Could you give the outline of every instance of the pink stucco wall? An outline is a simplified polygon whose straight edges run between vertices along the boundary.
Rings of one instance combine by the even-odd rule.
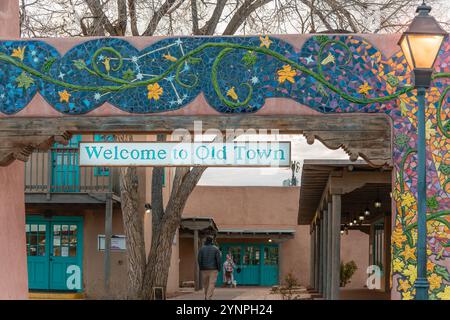
[[[366,284],[367,279],[367,275],[366,271],[369,265],[369,236],[368,234],[358,230],[349,230],[348,235],[341,236],[341,261],[345,263],[349,262],[353,260],[356,264],[358,268],[352,278],[350,283],[345,286],[350,289],[357,288],[363,288]]]
[[[27,264],[25,230],[25,210],[24,187],[24,163],[16,161],[7,167],[0,167],[0,268],[0,299],[28,299],[28,287]]]
[[[7,167],[0,167],[0,279],[0,299],[28,299],[28,287],[27,264],[25,233],[25,211],[24,188],[24,163],[16,161]],[[19,1],[15,0],[0,0],[0,37],[19,37],[20,33],[19,24]]]

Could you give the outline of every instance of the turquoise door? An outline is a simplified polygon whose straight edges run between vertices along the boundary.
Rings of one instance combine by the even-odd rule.
[[[51,148],[52,174],[52,192],[79,192],[80,181],[78,147],[79,143],[81,140],[81,135],[74,135],[67,146],[56,144]]]
[[[81,291],[82,267],[82,217],[53,217],[48,219],[38,216],[28,216],[26,225],[27,239],[28,266],[29,282],[29,289],[34,290],[52,290],[75,291]]]
[[[49,222],[41,219],[27,219],[26,225],[27,259],[29,289],[38,289],[49,290],[49,231]]]
[[[232,244],[228,243],[220,246],[222,254],[222,261],[225,262],[227,254],[231,254],[236,267],[234,270],[234,278],[238,285],[249,285],[270,286],[278,284],[279,265],[278,252],[278,244],[254,244],[250,243],[244,244],[240,243]],[[223,270],[221,270],[218,276],[217,285],[223,285]]]

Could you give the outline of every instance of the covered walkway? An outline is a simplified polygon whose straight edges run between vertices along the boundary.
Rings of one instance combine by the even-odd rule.
[[[365,277],[366,268],[370,265],[377,265],[385,276],[390,274],[390,256],[385,248],[390,246],[390,220],[391,200],[389,195],[391,190],[391,170],[387,168],[374,168],[364,161],[360,160],[353,162],[345,160],[305,160],[302,173],[298,223],[310,225],[310,289],[314,296],[329,300],[350,299],[358,298],[361,293],[361,299],[372,296],[377,300],[377,293],[373,290],[364,289],[366,277],[358,290],[341,289],[340,285],[341,247],[341,237],[352,230],[358,230],[369,235],[367,243],[355,243],[355,246],[367,245],[368,257],[357,266]],[[379,290],[388,291],[388,277],[381,277]],[[352,257],[357,259],[362,257]]]

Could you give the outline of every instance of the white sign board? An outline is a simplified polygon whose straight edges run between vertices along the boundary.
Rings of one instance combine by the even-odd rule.
[[[176,166],[241,167],[290,167],[291,148],[290,142],[249,142],[213,143],[195,142],[191,143],[169,142],[96,142],[91,143],[81,142],[80,147],[80,157],[79,162],[80,166]]]
[[[126,249],[126,237],[123,235],[113,235],[111,238],[111,250],[114,251],[125,251]],[[98,250],[101,251],[105,250],[105,235],[98,235]]]

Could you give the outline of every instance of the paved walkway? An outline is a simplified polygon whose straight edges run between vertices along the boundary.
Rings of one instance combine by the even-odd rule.
[[[271,287],[249,287],[227,288],[220,287],[215,289],[213,300],[282,300],[282,296],[279,294],[275,294],[271,292]],[[375,290],[362,289],[341,289],[340,294],[340,300],[390,300],[390,294]],[[199,291],[195,292],[193,288],[183,288],[174,296],[169,298],[169,300],[204,300],[204,295],[203,291]],[[306,292],[306,289],[300,289],[304,291],[299,294],[299,299],[310,299],[311,295]]]
[[[216,300],[282,300],[281,295],[271,293],[271,287],[249,287],[227,288],[220,288],[215,288],[213,299]],[[177,296],[168,299],[171,300],[204,300],[204,295],[203,291],[194,292],[194,290],[189,288],[188,290],[187,288],[177,293]]]
[[[390,293],[383,292],[379,290],[371,290],[363,288],[359,289],[341,289],[340,292],[340,300],[390,300]]]

